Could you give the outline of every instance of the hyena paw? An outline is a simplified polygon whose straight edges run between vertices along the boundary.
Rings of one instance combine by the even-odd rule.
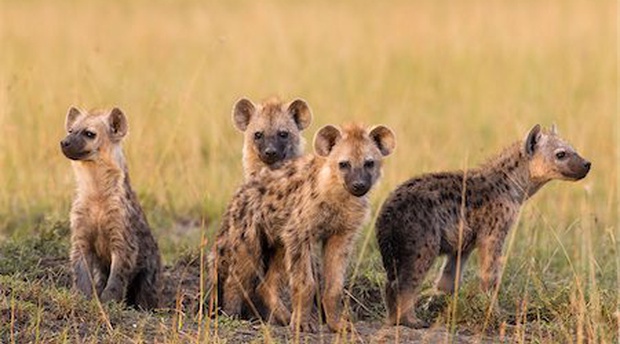
[[[338,332],[347,331],[348,327],[346,326],[347,322],[345,319],[342,319],[338,321],[331,320],[333,321],[327,321],[328,328],[333,332],[338,333]]]
[[[426,328],[430,327],[430,324],[420,319],[415,316],[405,316],[407,317],[402,317],[400,322],[398,325],[406,326],[407,327],[417,329]]]
[[[289,311],[285,309],[282,309],[274,313],[272,319],[277,325],[285,326],[291,322],[291,315]]]
[[[122,290],[110,288],[105,288],[101,294],[100,301],[104,303],[111,302],[109,301],[114,301],[121,302],[123,298],[122,291]]]
[[[293,333],[300,332],[310,332],[312,333],[317,331],[317,325],[315,322],[309,321],[303,321],[299,323],[292,321],[291,320],[290,327],[290,328]]]

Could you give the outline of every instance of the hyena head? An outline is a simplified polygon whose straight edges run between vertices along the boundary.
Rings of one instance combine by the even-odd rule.
[[[588,173],[592,164],[580,156],[573,147],[561,138],[558,134],[554,124],[550,130],[542,131],[540,125],[536,124],[529,132],[525,140],[525,145],[524,149],[529,160],[529,170],[531,179],[539,181],[548,181],[553,179],[566,180],[579,180],[585,177]]]
[[[331,125],[326,125],[317,132],[314,141],[315,154],[326,158],[329,171],[335,175],[339,183],[351,194],[358,197],[364,196],[378,180],[381,174],[382,158],[392,153],[395,147],[395,135],[388,127],[380,125],[375,127],[369,131],[363,127],[355,124],[346,126],[341,130]]]
[[[251,156],[256,156],[263,163],[269,166],[279,162],[300,156],[303,149],[303,143],[300,132],[310,125],[312,117],[311,111],[308,105],[304,100],[298,99],[286,104],[276,99],[270,99],[260,104],[255,104],[248,99],[242,98],[235,103],[232,116],[235,127],[244,133],[244,157],[253,160]]]
[[[82,161],[95,160],[102,154],[109,154],[115,146],[119,144],[128,131],[128,126],[126,117],[120,109],[114,108],[109,111],[98,111],[84,112],[72,106],[68,111],[66,118],[65,125],[67,135],[60,143],[63,154],[69,159]]]

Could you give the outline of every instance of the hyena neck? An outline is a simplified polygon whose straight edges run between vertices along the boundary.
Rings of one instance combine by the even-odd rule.
[[[521,140],[514,143],[505,149],[499,154],[489,160],[478,169],[475,173],[485,177],[491,183],[498,186],[498,189],[508,193],[513,199],[519,203],[523,203],[540,189],[547,181],[538,181],[532,179],[529,171],[529,160],[522,148],[524,144]]]
[[[247,145],[245,145],[242,150],[243,154],[243,169],[245,178],[248,179],[252,176],[259,172],[263,164],[261,160],[247,148]]]
[[[129,182],[125,160],[120,147],[109,155],[102,155],[93,161],[73,161],[73,167],[76,174],[78,195],[87,197],[93,195],[99,197],[108,197],[113,195],[124,194],[122,192],[127,186]]]

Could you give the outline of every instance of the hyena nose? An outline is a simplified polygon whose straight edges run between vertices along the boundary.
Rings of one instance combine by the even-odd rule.
[[[360,192],[365,191],[365,190],[367,187],[366,183],[360,182],[355,182],[351,185],[354,192]]]
[[[67,140],[62,140],[60,143],[61,147],[68,147],[70,144],[71,143]]]
[[[584,167],[589,171],[591,167],[591,162],[587,161],[584,163]]]
[[[277,152],[276,151],[274,148],[267,148],[265,151],[265,155],[268,157],[272,158],[275,157]]]

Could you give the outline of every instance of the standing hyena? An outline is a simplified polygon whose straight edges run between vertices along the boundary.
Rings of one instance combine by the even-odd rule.
[[[554,127],[550,132],[542,131],[538,124],[531,129],[524,141],[513,144],[496,157],[479,168],[466,171],[430,174],[411,179],[394,190],[385,202],[376,221],[376,232],[387,276],[386,293],[389,323],[417,327],[426,326],[413,312],[417,290],[437,255],[447,255],[447,260],[437,284],[438,289],[447,292],[453,292],[458,270],[460,279],[465,263],[474,248],[478,247],[481,260],[481,280],[484,291],[496,287],[499,280],[502,246],[507,233],[517,217],[523,203],[546,183],[553,179],[578,180],[585,177],[592,165],[577,154],[574,149],[557,135]]]
[[[72,107],[68,112],[66,119],[67,136],[61,143],[62,151],[67,158],[71,159],[77,182],[77,194],[71,210],[71,262],[73,269],[75,288],[90,298],[95,291],[103,302],[111,300],[121,301],[126,300],[128,304],[144,309],[152,309],[158,306],[160,287],[160,256],[157,244],[151,233],[145,216],[131,187],[126,165],[121,146],[121,142],[128,130],[127,120],[122,111],[117,108],[107,111],[93,111],[86,113]]]
[[[244,173],[247,178],[256,173],[266,166],[272,169],[278,169],[283,162],[303,155],[303,139],[300,132],[310,125],[312,118],[312,113],[307,103],[301,99],[297,99],[289,103],[285,104],[276,98],[271,98],[257,105],[243,97],[234,104],[232,116],[235,127],[244,133],[243,160]]]
[[[391,153],[395,145],[395,139],[391,130],[384,126],[378,126],[369,131],[358,125],[345,126],[342,131],[328,124],[316,134],[314,144],[316,154],[303,157],[289,162],[276,171],[264,170],[255,178],[249,180],[238,190],[227,210],[231,220],[227,227],[222,227],[219,236],[225,236],[230,247],[217,247],[215,260],[220,261],[218,278],[224,292],[224,310],[229,314],[238,314],[244,297],[251,293],[256,279],[260,281],[257,292],[278,323],[290,323],[292,328],[307,331],[316,329],[310,318],[315,288],[312,259],[313,248],[317,242],[323,246],[323,265],[324,291],[322,299],[328,326],[335,331],[340,328],[339,306],[349,254],[358,231],[368,217],[369,207],[368,192],[380,177],[383,157]],[[293,307],[293,319],[278,295],[280,279],[283,275],[288,276]]]

